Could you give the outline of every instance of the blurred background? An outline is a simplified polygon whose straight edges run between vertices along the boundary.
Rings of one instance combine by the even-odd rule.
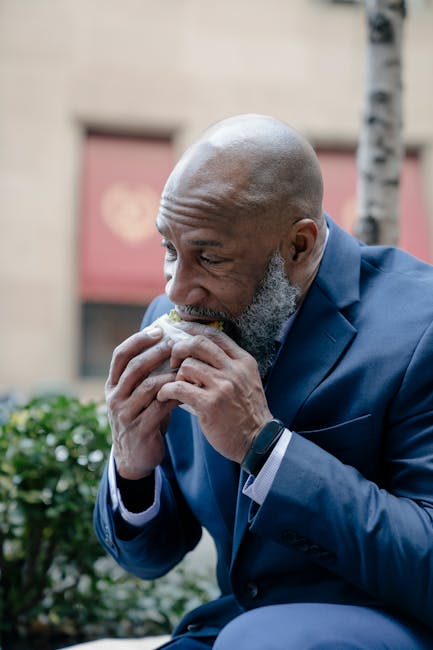
[[[162,250],[153,223],[162,187],[176,159],[207,125],[226,116],[246,112],[267,113],[289,122],[311,140],[321,160],[325,181],[325,209],[349,231],[356,216],[356,171],[355,158],[364,89],[366,32],[364,7],[359,2],[320,0],[21,0],[0,0],[0,394],[66,390],[85,397],[101,398],[112,349],[121,340],[138,329],[146,304],[163,289]],[[411,0],[405,27],[404,64],[404,135],[406,154],[402,175],[400,245],[424,260],[433,261],[433,5],[429,0]]]

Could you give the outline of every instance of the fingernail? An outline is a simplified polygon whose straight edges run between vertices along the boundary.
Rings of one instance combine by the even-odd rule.
[[[156,326],[150,326],[147,330],[146,328],[146,333],[149,337],[154,338],[158,338],[160,337],[162,333],[162,329]]]

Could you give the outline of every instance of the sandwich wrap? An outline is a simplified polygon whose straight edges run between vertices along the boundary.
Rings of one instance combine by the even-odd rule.
[[[191,338],[194,336],[177,327],[177,323],[182,322],[182,320],[175,310],[171,310],[170,314],[165,314],[156,319],[149,327],[158,327],[163,331],[163,336],[161,340],[168,339],[168,338],[175,342]],[[152,371],[148,376],[153,376],[161,374],[165,372],[169,372],[174,370],[170,367],[170,359],[168,359]],[[223,330],[223,324],[219,321],[214,321],[210,323],[205,323],[205,325]],[[185,404],[180,404],[179,406],[194,415],[196,415],[195,411],[192,408]]]

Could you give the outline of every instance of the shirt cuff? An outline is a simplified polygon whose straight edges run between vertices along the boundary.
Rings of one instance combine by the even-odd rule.
[[[122,518],[128,523],[137,527],[141,527],[153,519],[158,514],[160,506],[160,497],[162,481],[161,470],[159,466],[155,468],[155,485],[154,500],[151,506],[143,512],[135,513],[128,511],[122,501],[121,495],[117,486],[115,466],[113,451],[111,451],[108,469],[108,478],[109,488],[113,512],[118,510]]]
[[[249,476],[244,486],[243,491],[244,494],[260,505],[262,505],[271,487],[281,463],[292,437],[292,432],[286,428],[280,438],[277,444],[257,475],[257,477]]]

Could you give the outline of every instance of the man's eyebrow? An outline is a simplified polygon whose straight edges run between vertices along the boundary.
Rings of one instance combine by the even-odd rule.
[[[206,239],[191,239],[193,240],[188,240],[188,244],[192,246],[199,247],[221,247],[223,246],[222,242],[218,240]]]
[[[190,246],[199,247],[223,247],[223,243],[219,240],[207,239],[191,239],[186,241]],[[163,232],[163,228],[160,228],[156,222],[156,227],[159,232],[164,239],[167,239]]]

